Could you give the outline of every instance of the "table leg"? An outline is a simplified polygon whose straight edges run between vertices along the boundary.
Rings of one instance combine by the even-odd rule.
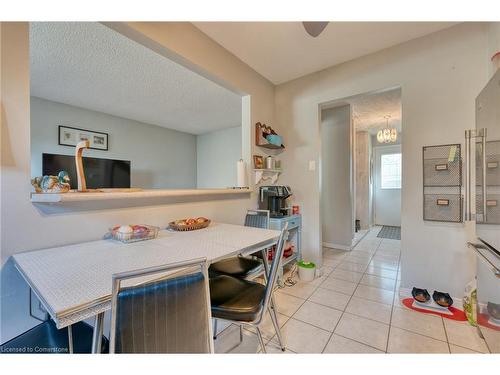
[[[69,325],[67,328],[68,332],[68,337],[69,353],[72,354],[74,353],[73,343],[72,326],[73,325]]]
[[[100,354],[101,352],[102,339],[103,331],[103,326],[104,312],[103,312],[96,315],[95,320],[93,333],[92,344],[92,348],[91,353],[94,354]]]
[[[283,341],[276,312],[276,306],[273,294],[271,294],[270,303],[270,307],[269,311],[273,325],[275,329],[280,346],[284,351],[285,345]],[[262,253],[264,265],[265,279],[269,280],[268,276],[270,271],[269,266],[267,259],[267,249],[262,249]]]

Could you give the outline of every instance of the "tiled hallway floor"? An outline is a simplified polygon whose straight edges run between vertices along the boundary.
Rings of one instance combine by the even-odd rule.
[[[488,353],[487,344],[476,334],[476,329],[466,323],[453,321],[433,315],[419,313],[408,309],[401,304],[398,297],[400,274],[400,241],[377,238],[379,227],[371,230],[350,253],[324,248],[323,275],[312,282],[307,283],[299,281],[296,285],[278,290],[275,295],[282,332],[286,341],[287,353]],[[255,353],[261,351],[256,334],[249,329],[244,329],[243,343],[239,346],[239,327],[220,321],[218,338],[215,342],[215,352],[220,353]],[[268,353],[281,353],[268,315],[262,329]]]

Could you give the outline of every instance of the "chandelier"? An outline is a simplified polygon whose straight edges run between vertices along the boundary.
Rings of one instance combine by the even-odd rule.
[[[396,142],[397,138],[397,129],[395,128],[390,128],[388,123],[389,119],[391,116],[389,115],[383,116],[386,120],[386,128],[382,129],[377,132],[377,141],[380,143],[392,143]]]

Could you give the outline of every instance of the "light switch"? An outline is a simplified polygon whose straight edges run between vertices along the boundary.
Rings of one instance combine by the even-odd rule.
[[[316,169],[316,164],[315,160],[311,160],[310,162],[309,160],[309,171],[315,171]]]

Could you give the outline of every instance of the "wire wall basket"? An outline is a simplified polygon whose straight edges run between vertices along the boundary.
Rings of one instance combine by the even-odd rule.
[[[423,147],[423,219],[428,221],[451,222],[463,222],[462,173],[461,144],[450,144],[448,145],[427,146]]]

